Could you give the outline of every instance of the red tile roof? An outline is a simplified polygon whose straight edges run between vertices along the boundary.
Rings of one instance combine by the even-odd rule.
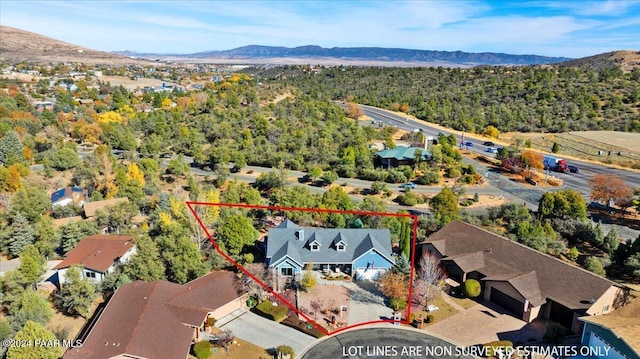
[[[120,355],[127,355],[143,358],[186,358],[189,351],[194,331],[193,327],[201,327],[208,312],[239,298],[242,294],[238,289],[236,275],[229,271],[214,272],[188,283],[182,285],[160,280],[149,283],[138,281],[120,287],[111,298],[100,317],[84,342],[82,348],[72,348],[64,354],[64,359],[74,359],[109,358]]]
[[[86,268],[101,272],[106,272],[108,268],[129,250],[133,245],[133,236],[127,235],[93,235],[83,239],[68,253],[66,258],[53,269],[61,269],[69,267],[73,265],[81,265]]]

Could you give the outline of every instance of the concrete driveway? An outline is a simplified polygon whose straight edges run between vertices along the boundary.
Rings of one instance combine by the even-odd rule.
[[[392,320],[393,310],[385,305],[383,296],[375,286],[374,282],[361,281],[363,282],[350,282],[348,286],[350,293],[350,303],[347,324],[352,325],[360,323],[384,319]]]
[[[440,322],[434,324],[427,327],[426,331],[451,340],[461,345],[466,346],[485,343],[497,340],[509,340],[513,342],[521,341],[523,343],[527,343],[531,337],[536,340],[541,340],[545,330],[545,323],[539,322],[527,323],[515,317],[507,311],[492,303],[488,302],[483,302],[460,312]]]
[[[267,349],[274,348],[283,344],[291,346],[296,353],[301,353],[303,349],[316,341],[316,338],[305,334],[297,330],[264,318],[251,312],[247,312],[220,326],[219,329],[230,329],[236,337],[252,343]]]

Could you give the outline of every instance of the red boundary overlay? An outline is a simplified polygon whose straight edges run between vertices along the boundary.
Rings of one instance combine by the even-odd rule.
[[[211,243],[219,254],[245,274],[262,286],[284,304],[304,318],[316,328],[328,336],[336,334],[345,330],[366,325],[378,323],[393,323],[410,324],[409,320],[411,312],[411,303],[413,288],[413,284],[416,242],[417,238],[417,215],[411,214],[397,214],[385,212],[378,212],[356,211],[313,208],[302,208],[243,204],[198,202],[187,201],[186,204],[197,221],[207,235]],[[198,216],[193,206],[200,206],[198,205],[251,209],[259,209],[281,211],[295,211],[325,213],[333,213],[376,216],[410,218],[413,220],[412,232],[410,265],[412,269],[410,273],[407,303],[407,312],[405,320],[377,320],[349,325],[334,331],[330,332],[296,308],[297,307],[281,296],[225,253],[221,251],[206,227]]]

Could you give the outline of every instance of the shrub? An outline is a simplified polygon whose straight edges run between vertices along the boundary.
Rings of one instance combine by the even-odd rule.
[[[495,341],[484,344],[485,352],[488,357],[496,357],[498,356],[496,351],[499,349],[503,349],[501,350],[513,348],[513,344],[511,341],[505,340],[501,340],[503,341]]]
[[[422,176],[418,177],[415,181],[415,183],[422,185],[430,185],[439,183],[439,174],[436,172],[427,172]]]
[[[287,326],[298,330],[302,332],[312,336],[316,338],[320,338],[325,336],[325,334],[315,327],[309,323],[305,321],[301,320],[296,316],[293,315],[288,317],[280,323]]]
[[[295,356],[294,355],[294,351],[293,348],[287,345],[278,345],[280,346],[276,347],[276,351],[278,355],[288,355],[291,357]]]
[[[390,299],[390,307],[396,311],[404,309],[408,306],[407,305],[406,299],[402,298],[395,298],[395,297]]]
[[[472,298],[474,298],[480,295],[481,291],[481,287],[480,283],[476,280],[472,279],[469,279],[463,283],[463,286],[462,291],[465,296]]]
[[[411,192],[407,192],[407,193],[398,196],[397,199],[398,203],[402,205],[409,206],[414,206],[418,204],[418,200],[415,194]]]
[[[470,174],[466,174],[464,175],[458,179],[458,182],[466,184],[475,185],[477,182],[475,176],[475,175]]]
[[[457,167],[451,167],[447,169],[447,173],[446,174],[448,178],[456,178],[461,176],[462,174],[459,168]]]
[[[435,317],[432,315],[430,314],[426,316],[426,323],[431,323],[435,322]]]
[[[300,281],[301,288],[305,291],[307,291],[314,287],[317,283],[316,278],[314,274],[310,272],[306,272]]]
[[[209,342],[205,340],[195,343],[193,347],[193,351],[195,355],[198,359],[206,359],[210,356],[211,352],[211,346]]]
[[[598,258],[592,256],[587,258],[586,257],[584,264],[585,269],[586,269],[596,274],[603,276],[606,274],[604,267],[602,263]]]
[[[264,301],[259,304],[254,308],[257,313],[258,314],[268,319],[278,322],[280,322],[286,318],[288,310],[285,306],[275,305],[270,301]]]
[[[213,317],[208,317],[207,322],[209,327],[210,326],[214,326],[217,321],[217,319]]]
[[[558,344],[562,343],[563,339],[567,334],[567,330],[562,326],[554,323],[554,324],[547,325],[543,339],[553,344]]]

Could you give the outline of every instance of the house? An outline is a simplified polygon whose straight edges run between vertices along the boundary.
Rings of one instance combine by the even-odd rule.
[[[85,203],[84,208],[83,206],[85,218],[90,218],[95,217],[97,211],[101,210],[105,210],[109,207],[117,205],[121,203],[127,203],[130,201],[125,197],[120,198],[113,198],[106,200],[90,202]]]
[[[60,285],[64,285],[66,272],[72,265],[79,265],[84,268],[82,276],[93,283],[98,283],[102,281],[106,275],[114,271],[119,266],[127,262],[136,251],[136,247],[133,241],[134,237],[129,235],[92,235],[81,240],[72,250],[67,253],[67,257],[54,268],[57,270],[57,280]]]
[[[432,157],[428,150],[422,148],[416,147],[397,146],[397,147],[380,151],[376,153],[376,166],[380,166],[384,168],[389,169],[403,165],[414,165],[416,158],[415,152],[418,150],[422,151],[421,158],[423,160],[428,160]]]
[[[323,228],[303,228],[286,219],[282,224],[269,230],[266,242],[266,261],[268,266],[275,269],[282,275],[290,276],[299,273],[306,265],[312,265],[313,270],[334,271],[340,271],[360,280],[377,278],[380,274],[392,267],[395,263],[392,253],[390,234],[389,229]]]
[[[636,292],[635,296],[626,304],[612,312],[604,315],[579,317],[579,320],[584,321],[584,327],[581,339],[581,344],[590,348],[609,348],[605,350],[600,350],[594,355],[600,359],[640,359],[640,298],[636,297],[640,294]]]
[[[41,112],[44,110],[52,111],[54,107],[54,104],[50,101],[37,101],[33,103],[33,105],[36,111]]]
[[[614,309],[614,304],[622,292],[621,288],[615,283],[593,273],[531,248],[480,228],[460,221],[452,221],[430,237],[422,247],[423,253],[430,252],[439,257],[450,278],[461,283],[469,279],[479,280],[482,284],[482,294],[483,298],[501,306],[526,322],[530,322],[537,318],[543,318],[555,321],[577,333],[581,332],[583,322],[579,321],[578,317],[608,313]]]
[[[88,190],[78,187],[68,187],[63,188],[56,191],[51,194],[51,204],[52,208],[61,207],[71,205],[82,207],[88,197]]]
[[[209,323],[209,318],[219,319],[235,311],[245,309],[246,294],[241,291],[235,273],[226,271],[217,271],[182,285],[160,280],[149,282],[137,281],[121,286],[114,294],[83,341],[82,347],[69,349],[64,355],[63,359],[140,358],[188,358],[191,343],[206,337],[205,330]]]

